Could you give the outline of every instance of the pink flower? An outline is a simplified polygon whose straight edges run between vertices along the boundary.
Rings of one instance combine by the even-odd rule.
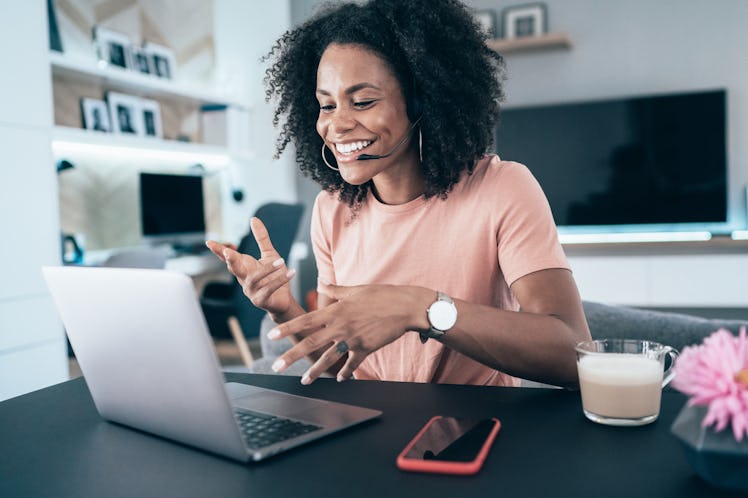
[[[717,432],[723,430],[730,423],[735,438],[739,443],[744,435],[748,437],[748,340],[745,327],[741,327],[739,336],[734,336],[729,330],[719,329],[706,338],[701,345],[686,347],[677,359],[675,365],[675,376],[672,383],[674,387],[689,396],[689,405],[697,405],[708,406],[707,414],[702,422],[702,426],[714,425]]]

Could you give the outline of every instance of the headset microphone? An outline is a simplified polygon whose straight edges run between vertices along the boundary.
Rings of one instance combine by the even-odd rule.
[[[387,158],[396,152],[411,136],[415,128],[420,121],[421,117],[419,117],[410,127],[407,133],[395,147],[387,153],[382,155],[378,155],[362,154],[355,159],[361,161],[367,160],[371,160]]]

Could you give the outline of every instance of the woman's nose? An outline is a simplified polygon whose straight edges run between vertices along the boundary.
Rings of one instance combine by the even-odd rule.
[[[356,121],[348,110],[338,109],[330,116],[329,128],[335,134],[343,134],[353,129],[356,125]]]

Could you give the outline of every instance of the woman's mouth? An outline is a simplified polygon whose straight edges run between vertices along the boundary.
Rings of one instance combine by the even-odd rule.
[[[334,143],[335,151],[337,152],[337,156],[344,161],[348,160],[352,160],[363,150],[372,144],[375,141],[369,140],[362,140],[346,143]]]

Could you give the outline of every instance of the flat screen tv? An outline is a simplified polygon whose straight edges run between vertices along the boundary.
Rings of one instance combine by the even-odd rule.
[[[206,228],[205,224],[203,183],[202,176],[149,173],[141,172],[140,177],[140,206],[143,239],[150,242],[170,242],[176,247],[198,243],[204,241]]]
[[[632,231],[705,230],[718,231],[727,225],[726,102],[726,93],[723,89],[688,93],[645,96],[503,109],[497,132],[497,152],[503,159],[521,162],[530,169],[546,193],[560,233]]]

